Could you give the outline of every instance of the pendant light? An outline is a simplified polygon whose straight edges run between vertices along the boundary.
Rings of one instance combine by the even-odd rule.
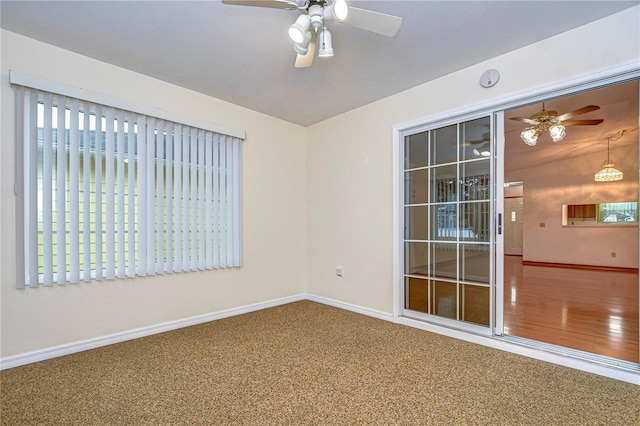
[[[601,170],[594,175],[594,180],[597,182],[608,182],[619,181],[623,179],[623,172],[615,168],[614,164],[610,158],[610,141],[616,141],[620,139],[624,134],[625,130],[621,130],[623,131],[618,132],[617,136],[607,137],[607,158],[604,162]]]

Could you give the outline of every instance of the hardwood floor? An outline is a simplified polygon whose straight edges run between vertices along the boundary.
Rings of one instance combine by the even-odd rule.
[[[522,265],[522,256],[505,256],[504,321],[506,334],[562,346],[632,362],[639,363],[638,292],[638,273],[605,271]]]

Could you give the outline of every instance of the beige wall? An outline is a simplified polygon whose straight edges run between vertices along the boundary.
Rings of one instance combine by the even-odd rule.
[[[567,158],[538,167],[523,169],[518,172],[519,180],[524,181],[524,234],[523,259],[527,261],[638,268],[638,227],[563,227],[561,220],[562,204],[589,204],[593,203],[633,201],[638,199],[638,143],[619,147],[612,151],[611,156],[615,161],[616,167],[624,172],[624,181],[609,183],[595,183],[592,177],[602,164],[602,154]],[[611,257],[612,252],[616,252],[616,257]],[[539,227],[542,222],[545,226]]]
[[[388,313],[392,312],[393,260],[393,167],[392,126],[423,118],[530,89],[638,58],[640,50],[638,24],[640,7],[634,7],[618,14],[449,75],[310,127],[307,156],[307,292],[317,295]],[[501,74],[500,82],[493,88],[484,90],[478,83],[480,75],[489,68],[497,68]],[[337,264],[344,266],[344,278],[337,277],[334,270]]]
[[[638,20],[639,6],[606,19],[485,62],[307,128],[296,126],[181,88],[31,40],[2,30],[0,181],[0,276],[2,357],[264,301],[305,292],[383,312],[392,312],[393,148],[393,126],[631,60],[638,57]],[[20,290],[15,289],[13,162],[13,93],[8,84],[8,70],[12,69],[53,80],[247,131],[243,163],[243,202],[244,266],[240,269]],[[501,73],[500,83],[492,89],[482,89],[477,80],[487,68],[497,68]],[[335,276],[336,265],[344,265],[344,278]]]
[[[77,341],[299,294],[304,291],[305,244],[305,128],[279,120],[132,72],[38,42],[7,31],[2,31],[1,105],[0,184],[0,217],[1,353],[3,357]],[[8,80],[8,69],[18,71],[176,113],[246,131],[247,138],[243,145],[243,267],[238,269],[166,275],[155,277],[87,283],[60,287],[17,290],[15,286],[15,256],[13,174],[13,93]]]

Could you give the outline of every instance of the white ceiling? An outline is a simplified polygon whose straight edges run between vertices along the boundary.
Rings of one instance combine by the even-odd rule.
[[[334,58],[317,58],[312,68],[298,69],[293,68],[295,56],[286,31],[299,12],[265,8],[225,5],[217,1],[4,1],[0,3],[2,28],[181,86],[294,123],[307,126],[482,61],[574,28],[638,4],[638,1],[348,1],[349,5],[403,17],[403,23],[397,35],[390,38],[336,23],[331,24],[335,54]],[[562,113],[568,109],[557,107]]]

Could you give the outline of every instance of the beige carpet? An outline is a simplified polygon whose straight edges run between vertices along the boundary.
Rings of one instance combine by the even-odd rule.
[[[492,425],[640,425],[640,387],[563,367],[557,366],[310,302],[304,301],[24,366],[0,372],[2,425],[177,425],[182,424],[311,425],[362,424],[395,425],[487,424]]]

